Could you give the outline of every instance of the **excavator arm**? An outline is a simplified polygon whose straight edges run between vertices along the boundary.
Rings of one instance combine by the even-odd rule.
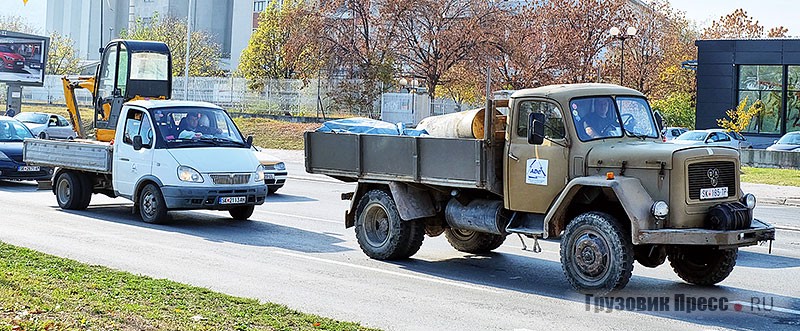
[[[62,83],[64,91],[65,100],[70,117],[70,121],[74,129],[77,134],[78,138],[86,138],[86,134],[83,127],[79,109],[75,95],[75,89],[82,88],[89,90],[93,95],[95,88],[95,83],[96,81],[94,76],[74,76],[72,77],[62,76]]]

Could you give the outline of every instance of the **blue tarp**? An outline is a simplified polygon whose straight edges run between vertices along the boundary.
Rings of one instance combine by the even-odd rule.
[[[367,118],[358,118],[350,118],[327,121],[316,131],[321,132],[350,133],[372,134],[379,135],[398,135],[419,136],[428,133],[423,130],[406,129],[404,124],[400,123],[396,125],[391,123]]]

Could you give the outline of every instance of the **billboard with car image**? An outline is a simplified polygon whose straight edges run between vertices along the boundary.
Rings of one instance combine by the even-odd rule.
[[[4,30],[0,30],[0,82],[11,83],[16,83],[22,85],[42,86],[44,82],[45,70],[46,63],[49,45],[49,37],[26,34]]]

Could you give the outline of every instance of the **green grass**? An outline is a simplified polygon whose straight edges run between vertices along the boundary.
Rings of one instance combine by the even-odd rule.
[[[321,127],[319,123],[292,123],[259,118],[234,118],[236,124],[245,136],[250,135],[254,136],[254,145],[266,148],[298,150],[304,148],[303,143],[303,132]]]
[[[0,242],[0,325],[0,330],[206,330],[369,330],[354,323],[340,322],[314,315],[298,312],[281,305],[269,303],[260,303],[256,300],[235,297],[162,279],[155,279],[112,270],[105,267],[88,265],[20,248]]]
[[[741,182],[743,182],[787,186],[800,186],[800,170],[785,169],[759,168],[743,167],[742,168]]]

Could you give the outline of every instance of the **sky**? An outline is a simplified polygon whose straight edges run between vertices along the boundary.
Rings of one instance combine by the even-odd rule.
[[[26,5],[22,0],[0,0],[2,4],[3,10],[0,15],[9,16],[21,16],[33,27],[38,30],[38,34],[47,34],[45,30],[46,6],[47,0],[28,0]],[[70,0],[62,0],[66,2]]]
[[[742,8],[747,12],[749,16],[754,17],[761,25],[765,27],[765,31],[777,26],[783,26],[789,29],[788,35],[800,37],[800,20],[797,19],[800,14],[800,1],[796,0],[671,0],[672,7],[686,13],[687,18],[695,21],[701,29],[710,25],[712,21],[717,19],[722,16],[732,13],[735,9]]]

